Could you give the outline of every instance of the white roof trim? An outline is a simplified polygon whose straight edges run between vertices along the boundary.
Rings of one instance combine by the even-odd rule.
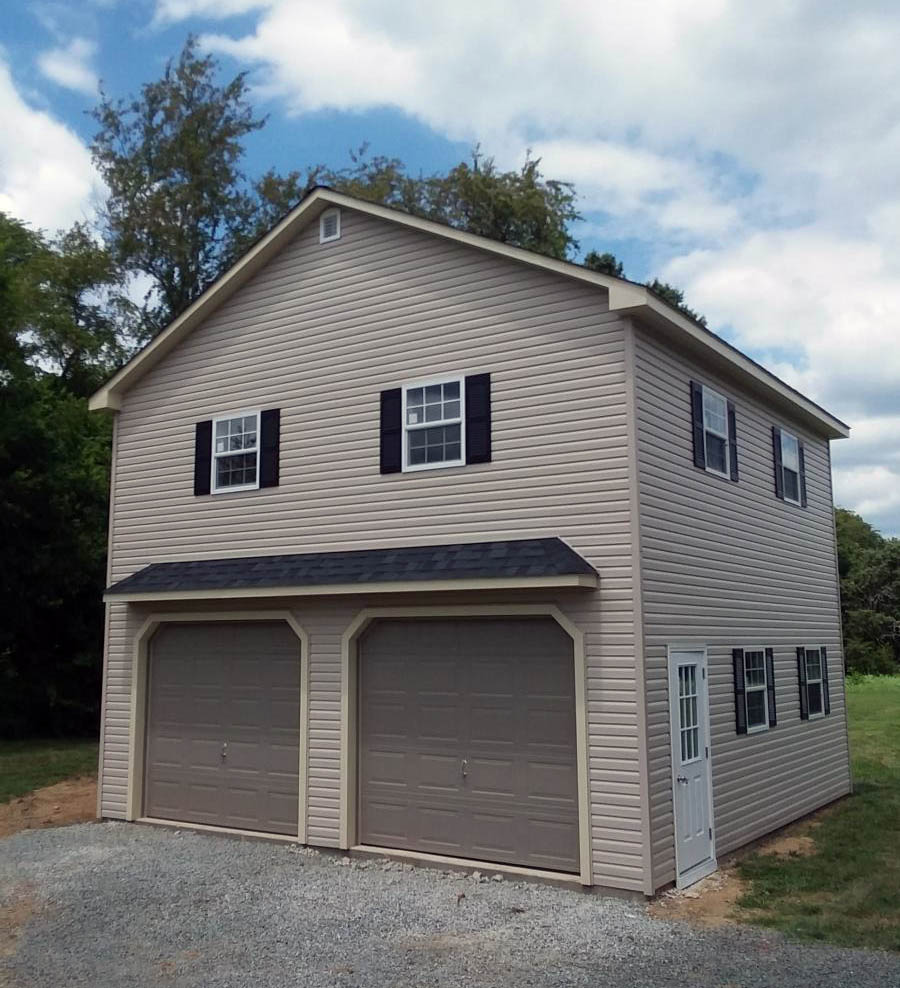
[[[579,265],[551,258],[318,186],[253,247],[90,398],[89,409],[120,409],[122,394],[176,346],[200,322],[219,307],[244,284],[309,220],[316,218],[326,205],[340,206],[386,220],[605,289],[609,296],[609,310],[631,315],[716,358],[749,379],[760,389],[783,406],[788,405],[813,427],[831,438],[848,437],[849,427],[719,337],[689,319],[657,297],[643,285],[599,273]]]

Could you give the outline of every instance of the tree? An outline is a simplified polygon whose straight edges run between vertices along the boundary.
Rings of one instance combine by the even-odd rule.
[[[596,251],[592,250],[585,257],[583,262],[584,266],[599,273],[621,278],[625,278],[623,263],[616,258],[612,253],[606,252],[601,254]]]
[[[897,672],[900,659],[900,539],[886,539],[855,513],[839,508],[835,512],[839,569],[841,578],[841,600],[847,670],[872,673]]]
[[[482,157],[477,147],[470,162],[461,162],[444,175],[411,177],[400,159],[377,156],[368,159],[364,146],[351,156],[351,166],[336,170],[318,168],[311,173],[317,181],[353,196],[393,207],[430,220],[559,259],[565,259],[579,246],[569,232],[569,224],[580,218],[575,205],[575,193],[571,184],[546,178],[541,171],[540,160],[528,157],[520,169],[504,171],[498,169],[493,159]]]
[[[200,56],[196,39],[190,36],[177,60],[168,62],[161,80],[143,85],[139,96],[126,101],[110,99],[104,92],[93,116],[100,127],[92,144],[93,159],[110,192],[103,210],[103,233],[116,263],[125,270],[142,272],[151,277],[153,289],[145,300],[142,338],[150,338],[190,304],[219,273],[234,260],[256,224],[257,202],[239,166],[244,152],[244,138],[263,127],[265,120],[255,116],[247,98],[247,82],[243,72],[221,86],[217,81],[219,66],[212,56]]]
[[[84,397],[78,393],[93,373],[101,373],[96,353],[106,344],[78,343],[81,334],[94,332],[83,313],[84,301],[98,290],[84,271],[73,273],[72,244],[65,236],[52,244],[20,223],[0,214],[0,341],[0,542],[4,549],[0,588],[5,613],[0,624],[0,734],[89,732],[96,728],[103,609],[99,594],[105,577],[105,540],[110,424],[106,418],[89,414]],[[68,365],[47,370],[33,362],[46,362],[52,348]],[[83,243],[73,254],[79,259]]]

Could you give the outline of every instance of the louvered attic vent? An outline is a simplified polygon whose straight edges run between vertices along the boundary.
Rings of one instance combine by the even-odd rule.
[[[334,208],[322,213],[320,219],[320,243],[324,243],[335,240],[340,239],[341,234],[340,213],[340,209]]]

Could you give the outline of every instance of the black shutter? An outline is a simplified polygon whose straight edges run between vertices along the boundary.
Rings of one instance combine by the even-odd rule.
[[[822,674],[823,700],[823,708],[826,715],[830,714],[830,699],[826,647],[822,646],[820,650]]]
[[[735,648],[732,653],[733,657],[735,713],[736,729],[736,734],[747,734],[746,702],[745,697],[744,649]]]
[[[263,488],[279,486],[280,409],[271,409],[260,412],[260,447],[259,486]]]
[[[737,447],[736,434],[736,415],[734,403],[728,400],[727,405],[728,439],[729,445],[730,475],[732,481],[736,482],[739,480]]]
[[[774,425],[772,428],[775,482],[775,492],[777,498],[784,500],[784,483],[781,438],[781,429]]]
[[[491,438],[491,382],[489,373],[467,376],[465,380],[465,440],[467,464],[490,462],[492,457]]]
[[[196,423],[195,430],[194,485],[194,496],[209,495],[211,491],[212,430],[212,419]]]
[[[765,648],[766,675],[768,708],[769,727],[773,727],[777,725],[776,704],[774,662],[774,653],[772,648]]]
[[[805,463],[805,455],[804,444],[798,440],[799,462],[799,479],[801,506],[806,508],[808,503],[807,496],[806,474]]]
[[[380,402],[380,472],[384,474],[402,471],[402,396],[400,388],[381,391]]]
[[[805,656],[805,647],[797,647],[798,679],[800,697],[800,716],[802,720],[809,720],[809,714],[807,688],[807,680]]]
[[[705,439],[703,421],[703,394],[702,385],[694,381],[690,381],[692,417],[694,465],[702,469],[706,469],[705,444]]]

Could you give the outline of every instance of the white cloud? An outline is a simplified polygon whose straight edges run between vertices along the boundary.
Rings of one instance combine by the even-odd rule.
[[[90,63],[96,52],[96,45],[86,39],[75,37],[68,46],[55,48],[42,53],[38,58],[38,67],[46,77],[63,87],[94,96],[98,93],[98,78],[96,72],[91,68]]]
[[[0,210],[36,226],[54,231],[91,214],[93,205],[102,188],[92,164],[88,150],[75,134],[48,113],[29,105],[18,92],[6,65],[0,60],[0,132],[8,136],[0,144]]]
[[[397,0],[158,0],[157,18],[170,22],[196,15],[217,23],[203,43],[260,69],[255,78],[292,113],[394,106],[452,139],[478,141],[505,166],[519,160],[526,146],[542,157],[548,173],[575,181],[590,230],[643,242],[656,270],[685,288],[689,302],[794,383],[850,421],[862,438],[835,445],[837,496],[852,506],[868,506],[890,530],[900,532],[900,507],[891,491],[900,489],[900,430],[882,425],[900,416],[900,259],[900,120],[894,104],[900,85],[900,9],[881,0],[793,0],[710,0],[583,4],[582,0],[461,0],[451,5]],[[254,26],[229,32],[229,15],[258,11]]]

